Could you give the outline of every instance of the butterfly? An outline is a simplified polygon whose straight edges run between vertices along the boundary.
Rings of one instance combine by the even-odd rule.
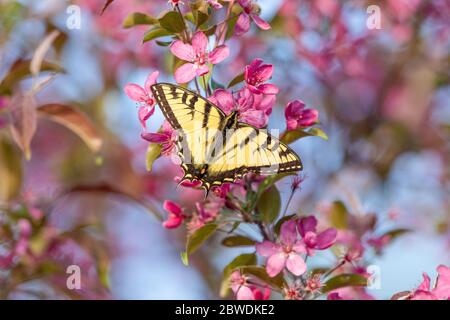
[[[206,196],[212,187],[218,187],[225,183],[230,183],[242,178],[246,173],[266,174],[272,174],[298,171],[302,169],[302,164],[298,155],[285,144],[271,135],[264,129],[259,129],[238,120],[238,112],[234,111],[227,115],[218,107],[198,94],[182,87],[167,83],[158,83],[151,86],[153,96],[160,107],[164,116],[177,133],[176,143],[178,155],[181,159],[181,166],[185,174],[180,181],[201,181],[200,187],[206,191]]]

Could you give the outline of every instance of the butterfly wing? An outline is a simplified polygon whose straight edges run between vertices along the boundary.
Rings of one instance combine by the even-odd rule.
[[[206,182],[212,186],[219,186],[225,182],[232,182],[249,172],[266,175],[272,174],[298,171],[302,169],[302,164],[300,159],[296,153],[285,144],[271,135],[264,129],[260,129],[241,123],[240,122],[237,129],[227,138],[223,149],[217,155],[208,168],[209,176]]]
[[[158,83],[151,87],[152,92],[165,117],[178,134],[177,144],[178,154],[182,161],[181,165],[185,174],[183,178],[191,180],[197,176],[201,175],[200,170],[208,163],[207,158],[207,154],[210,146],[213,145],[216,138],[220,133],[223,126],[223,122],[226,116],[221,110],[209,101],[194,92],[179,86],[166,83]]]

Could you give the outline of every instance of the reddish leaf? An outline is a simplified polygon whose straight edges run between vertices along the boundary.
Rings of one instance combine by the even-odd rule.
[[[102,145],[102,140],[97,130],[89,118],[83,113],[70,106],[59,104],[49,104],[41,106],[37,109],[40,115],[44,116],[68,128],[78,135],[87,145],[93,152],[98,152]]]

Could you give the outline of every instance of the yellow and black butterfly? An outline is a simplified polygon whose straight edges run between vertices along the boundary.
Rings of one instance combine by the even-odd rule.
[[[182,161],[181,166],[184,171],[183,180],[197,180],[201,182],[201,186],[208,193],[210,188],[240,179],[245,174],[251,172],[259,174],[271,174],[297,171],[303,169],[299,156],[286,145],[271,135],[264,129],[259,129],[247,124],[238,121],[238,112],[233,112],[227,116],[220,108],[194,92],[179,86],[166,83],[158,83],[151,87],[152,92],[166,119],[177,133],[177,151]]]

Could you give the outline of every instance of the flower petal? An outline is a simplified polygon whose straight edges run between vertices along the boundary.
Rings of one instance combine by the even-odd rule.
[[[201,76],[202,76],[208,73],[209,71],[209,67],[206,65],[200,65],[202,66],[197,67],[196,71],[196,75],[200,77]]]
[[[176,203],[169,200],[165,200],[163,204],[163,208],[167,211],[178,216],[181,216],[182,214],[182,210],[180,206]]]
[[[264,257],[268,257],[273,255],[281,251],[283,249],[277,244],[273,243],[269,241],[263,241],[262,243],[258,243],[255,245],[257,253],[262,256]]]
[[[285,253],[281,252],[273,255],[269,257],[266,264],[266,268],[267,274],[271,277],[273,277],[280,273],[283,269],[285,265],[287,257]]]
[[[246,123],[258,128],[261,128],[267,125],[268,121],[268,117],[266,113],[264,111],[260,110],[249,110],[239,114],[239,120]]]
[[[176,214],[169,214],[168,220],[167,220],[163,222],[163,226],[168,229],[172,229],[176,228],[180,226],[183,220],[183,217],[175,215]]]
[[[299,276],[305,273],[307,269],[307,267],[304,261],[301,257],[301,256],[297,254],[291,253],[288,257],[286,262],[286,266],[288,270],[292,273],[297,276]]]
[[[291,246],[296,242],[297,238],[296,222],[294,220],[291,220],[284,222],[281,227],[280,235],[281,241],[284,245],[288,245]]]
[[[141,136],[144,139],[150,142],[155,143],[164,143],[168,142],[169,138],[166,134],[158,133],[142,133]]]
[[[150,87],[156,83],[157,82],[157,78],[159,75],[159,71],[155,71],[151,73],[150,73],[147,78],[145,84],[144,89],[145,87],[145,91],[149,94],[151,93],[151,91]]]
[[[143,87],[133,83],[128,83],[130,84],[125,85],[124,90],[127,96],[131,99],[138,102],[145,102],[147,97],[147,95]]]
[[[271,28],[270,24],[261,18],[257,15],[255,14],[251,14],[251,17],[252,19],[259,28],[263,30],[269,30]]]
[[[182,83],[186,83],[190,81],[196,77],[196,67],[194,64],[190,63],[186,63],[181,66],[176,70],[174,75],[176,82],[182,84]]]
[[[310,231],[315,232],[317,224],[317,219],[313,216],[309,216],[299,220],[298,227],[299,233],[300,233],[303,238],[307,232]]]
[[[232,94],[228,91],[224,89],[216,89],[214,92],[213,96],[218,107],[227,114],[231,113],[231,112],[234,108],[234,99]]]
[[[437,297],[440,299],[444,299],[445,300],[450,299],[450,267],[444,266],[445,265],[440,265],[437,269],[438,273],[438,277],[436,282],[436,286],[433,290],[432,293]]]
[[[278,94],[279,90],[280,89],[276,86],[272,84],[262,84],[257,87],[260,92],[267,95],[274,95]]]
[[[225,45],[221,45],[216,48],[211,52],[209,54],[209,62],[213,63],[211,64],[215,64],[219,63],[229,56],[230,52],[228,47]]]
[[[237,22],[236,23],[234,32],[236,36],[239,36],[244,34],[248,32],[250,28],[250,19],[248,15],[244,13],[242,13],[238,18]]]
[[[175,40],[170,46],[170,51],[178,58],[185,61],[192,62],[195,60],[195,51],[192,45],[184,43],[184,42],[180,40]]]
[[[335,243],[337,235],[337,230],[333,228],[328,228],[322,232],[317,235],[317,240],[316,238],[317,243],[316,248],[322,250],[329,248],[331,246]]]
[[[194,35],[192,39],[192,46],[194,50],[195,54],[199,55],[203,55],[206,51],[206,49],[208,45],[208,39],[204,33],[200,31],[197,31]]]
[[[237,289],[236,295],[236,299],[239,300],[255,300],[253,292],[248,286],[242,285]]]
[[[138,111],[138,117],[140,122],[143,129],[146,129],[146,122],[154,112],[155,111],[155,107],[153,106],[143,105],[145,106],[141,106]]]

